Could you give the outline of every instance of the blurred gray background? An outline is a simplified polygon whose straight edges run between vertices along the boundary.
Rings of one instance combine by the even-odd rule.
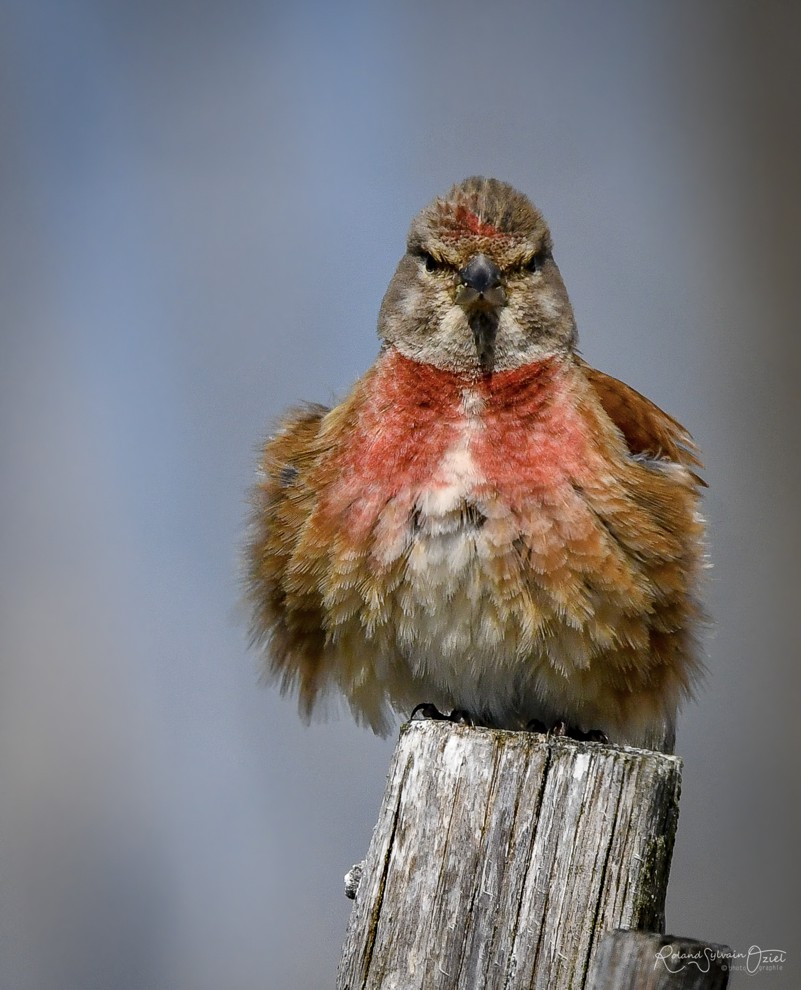
[[[734,975],[732,987],[796,987],[801,981],[799,890],[799,343],[799,17],[790,3],[323,3],[5,0],[0,9],[0,222],[2,517],[2,687],[0,694],[0,986],[5,990],[274,990],[331,987],[350,906],[342,894],[342,874],[366,852],[392,747],[342,718],[305,729],[290,702],[261,686],[238,608],[238,552],[258,443],[282,408],[301,399],[332,402],[372,363],[376,313],[414,212],[453,182],[478,172],[509,180],[531,195],[549,218],[588,360],[649,395],[690,427],[706,455],[711,546],[709,680],[680,723],[678,749],[687,765],[668,911],[668,930],[730,944],[787,950],[783,972]]]

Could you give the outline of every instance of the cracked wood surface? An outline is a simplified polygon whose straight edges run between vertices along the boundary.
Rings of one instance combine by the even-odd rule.
[[[524,733],[456,726],[446,722],[422,721],[404,725],[394,754],[381,810],[365,862],[347,932],[337,982],[338,990],[495,990],[584,988],[596,949],[605,931],[622,928],[664,931],[663,910],[678,812],[681,762],[665,754]]]

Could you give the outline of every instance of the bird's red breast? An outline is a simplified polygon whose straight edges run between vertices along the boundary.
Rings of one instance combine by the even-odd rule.
[[[326,516],[343,520],[354,540],[367,536],[386,502],[404,495],[408,510],[420,492],[448,489],[460,469],[468,477],[474,497],[501,492],[510,510],[521,510],[536,492],[564,483],[566,478],[580,476],[587,471],[590,445],[587,426],[574,406],[568,365],[557,357],[491,376],[471,378],[410,360],[394,350],[384,354],[371,377],[350,439],[337,464],[338,478],[325,494],[323,511]],[[449,463],[448,454],[461,449],[463,456],[454,455]]]

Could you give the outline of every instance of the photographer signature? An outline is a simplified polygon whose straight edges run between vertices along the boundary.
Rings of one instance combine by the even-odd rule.
[[[786,951],[777,949],[763,949],[753,944],[746,952],[724,951],[716,950],[708,946],[699,947],[696,952],[677,951],[669,944],[662,947],[656,954],[654,967],[660,960],[670,973],[678,973],[693,965],[704,973],[709,972],[712,965],[716,960],[724,960],[729,969],[744,969],[751,975],[763,968],[779,968],[786,960]]]

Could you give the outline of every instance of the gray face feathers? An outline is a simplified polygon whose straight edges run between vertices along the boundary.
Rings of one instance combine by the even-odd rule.
[[[551,252],[551,234],[542,216],[525,196],[499,180],[473,177],[453,187],[444,198],[435,199],[412,221],[407,247],[385,296],[379,318],[379,335],[409,358],[445,369],[472,375],[508,370],[572,349],[576,339],[575,322],[568,297]]]

